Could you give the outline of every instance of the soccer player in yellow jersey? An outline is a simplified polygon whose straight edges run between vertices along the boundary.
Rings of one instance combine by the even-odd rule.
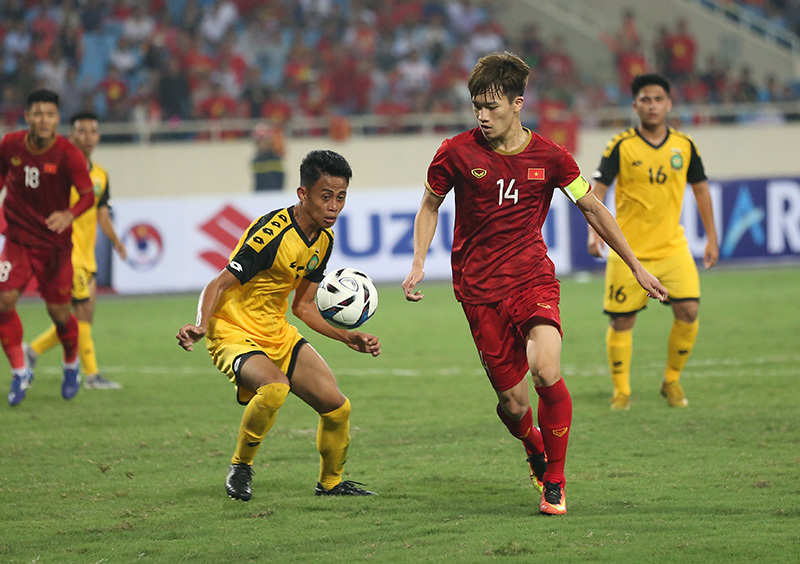
[[[259,448],[290,391],[320,414],[316,442],[321,458],[319,478],[314,494],[361,496],[374,494],[359,487],[357,482],[341,480],[350,440],[349,430],[350,402],[341,392],[330,369],[322,358],[286,319],[290,295],[293,291],[292,312],[310,328],[323,335],[342,342],[355,351],[378,356],[382,348],[378,337],[357,331],[334,328],[321,317],[314,300],[333,246],[332,227],[344,206],[352,171],[344,157],[332,151],[311,151],[302,161],[300,169],[301,185],[297,189],[298,202],[290,207],[273,211],[255,220],[241,237],[225,269],[207,284],[200,295],[196,323],[182,326],[176,336],[181,347],[189,351],[204,335],[213,362],[236,385],[238,402],[245,406],[226,484],[227,496],[245,501],[251,499],[252,463]]]
[[[96,234],[98,223],[120,257],[126,259],[126,249],[116,234],[110,214],[109,199],[109,176],[104,168],[91,160],[91,156],[100,139],[98,117],[93,112],[81,112],[71,117],[69,140],[81,150],[89,166],[89,174],[94,187],[94,205],[72,223],[72,260],[73,270],[72,307],[78,322],[78,344],[81,369],[85,376],[84,387],[88,389],[117,389],[121,387],[119,383],[107,380],[100,374],[92,333],[92,325],[96,299],[96,279],[97,265],[95,255]],[[24,348],[29,365],[32,369],[36,364],[39,355],[59,344],[56,327],[53,325]],[[75,203],[79,197],[77,191],[73,185],[70,202]]]
[[[679,221],[686,184],[691,185],[708,241],[705,248],[703,263],[708,270],[718,262],[719,251],[711,201],[704,167],[694,142],[688,135],[667,126],[667,115],[672,107],[669,82],[657,74],[644,74],[636,77],[632,82],[633,106],[639,117],[639,125],[615,136],[608,144],[595,175],[595,195],[602,201],[609,186],[615,180],[616,218],[634,253],[648,271],[654,274],[668,290],[674,318],[668,344],[667,362],[660,391],[671,407],[686,407],[688,402],[679,381],[681,373],[693,348],[698,330],[698,313],[700,293],[698,271]],[[611,409],[626,410],[630,407],[630,367],[633,347],[632,333],[637,313],[646,307],[647,295],[631,276],[628,268],[613,251],[609,251],[605,280],[604,311],[611,317],[606,339],[608,360],[614,387]],[[594,256],[602,256],[603,241],[589,227],[588,250]]]

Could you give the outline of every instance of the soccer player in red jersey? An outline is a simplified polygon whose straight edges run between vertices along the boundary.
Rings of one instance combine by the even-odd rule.
[[[572,416],[572,401],[560,371],[561,341],[562,336],[559,311],[560,287],[541,232],[556,187],[580,208],[590,226],[622,257],[646,292],[663,302],[668,292],[636,259],[609,211],[595,198],[572,156],[563,148],[523,127],[519,118],[530,67],[516,55],[505,52],[483,56],[469,74],[468,85],[479,126],[443,142],[428,169],[425,193],[415,220],[413,266],[402,284],[406,299],[415,303],[425,296],[414,288],[424,278],[424,262],[438,222],[438,209],[449,191],[455,191],[456,216],[451,260],[455,295],[462,304],[482,363],[498,398],[497,413],[510,432],[524,443],[533,485],[542,493],[539,511],[545,514],[566,514],[564,465]],[[526,374],[530,370],[538,397],[538,426],[534,426]]]
[[[59,118],[57,94],[47,90],[36,90],[28,96],[25,117],[30,129],[6,134],[0,141],[0,174],[8,191],[3,208],[7,222],[5,244],[0,255],[0,341],[11,366],[12,380],[8,401],[13,407],[22,401],[33,378],[32,370],[27,365],[22,345],[23,329],[16,307],[19,296],[32,277],[36,278],[40,294],[55,325],[64,350],[63,397],[70,400],[79,390],[78,353],[78,325],[70,306],[73,271],[71,261],[71,226],[73,219],[88,209],[94,202],[93,187],[84,155],[70,142],[57,133]],[[79,200],[70,208],[70,190],[74,184],[80,195]]]

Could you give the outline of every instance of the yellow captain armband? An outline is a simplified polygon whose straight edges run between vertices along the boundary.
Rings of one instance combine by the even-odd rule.
[[[574,203],[591,191],[591,186],[587,180],[580,174],[578,177],[565,187],[560,187],[561,191]]]

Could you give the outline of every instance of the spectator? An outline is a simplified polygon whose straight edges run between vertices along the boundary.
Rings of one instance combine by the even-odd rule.
[[[222,40],[228,30],[234,25],[238,18],[238,10],[235,3],[229,0],[213,0],[212,4],[205,10],[200,25],[200,30],[203,36],[213,44],[219,44]]]
[[[527,24],[523,27],[519,41],[519,52],[524,54],[525,61],[531,69],[537,69],[544,57],[545,47],[543,42],[539,35],[539,29],[536,23],[532,22]]]
[[[128,117],[129,107],[127,96],[128,92],[128,84],[120,69],[113,65],[110,65],[105,76],[97,85],[97,90],[103,95],[106,109],[106,121],[112,122],[119,121],[126,121]]]
[[[156,95],[163,119],[170,121],[185,119],[191,115],[191,97],[188,78],[186,74],[182,69],[179,61],[174,57],[168,59],[166,68],[157,81]]]
[[[504,50],[505,46],[501,31],[497,24],[486,22],[477,25],[469,41],[469,49],[472,57],[476,60],[487,53],[494,52],[500,52]]]
[[[29,52],[31,48],[33,36],[27,27],[24,19],[10,20],[8,30],[3,40],[4,50],[7,58],[17,60],[20,56]]]
[[[67,73],[69,66],[69,62],[63,57],[60,44],[56,44],[50,48],[49,56],[45,60],[40,62],[36,70],[37,77],[43,87],[56,92],[62,92],[65,88]]]
[[[418,93],[429,91],[433,75],[433,71],[429,63],[421,57],[418,50],[412,49],[407,58],[401,61],[397,66],[398,76],[398,93],[405,99],[409,99]]]
[[[77,67],[70,64],[67,68],[64,82],[61,90],[57,92],[60,100],[60,112],[64,115],[71,116],[87,108],[85,99],[90,92],[90,88],[80,82]]]
[[[758,90],[752,78],[751,71],[749,66],[745,66],[741,69],[738,81],[735,83],[733,101],[737,103],[753,103],[758,101]]]
[[[566,43],[563,36],[558,35],[553,40],[549,48],[545,50],[541,65],[541,70],[543,74],[542,79],[545,85],[552,86],[557,85],[563,88],[568,88],[572,87],[576,79],[574,62],[566,47]]]
[[[130,42],[128,38],[123,35],[119,37],[115,47],[109,55],[109,64],[119,70],[122,75],[132,75],[137,68],[141,61],[141,55],[139,50]]]
[[[260,108],[267,99],[269,90],[262,80],[260,69],[256,67],[247,67],[243,87],[240,99],[244,105],[245,109],[244,115],[251,118],[256,118],[260,117]]]
[[[253,133],[256,149],[251,165],[254,179],[254,190],[258,192],[267,191],[278,191],[283,189],[285,175],[283,165],[283,161],[285,154],[284,140],[282,131],[276,127],[262,123],[255,127]]]
[[[695,69],[695,60],[697,48],[695,38],[688,30],[688,23],[685,17],[678,18],[676,31],[668,36],[666,43],[668,49],[669,57],[667,67],[667,78],[679,84],[688,78]]]
[[[138,2],[134,4],[132,14],[125,21],[122,27],[122,35],[133,45],[141,45],[149,38],[156,28],[156,21],[148,12],[144,2]]]
[[[181,29],[188,32],[193,35],[200,32],[201,24],[203,20],[203,12],[200,6],[199,0],[187,0],[184,6],[183,15],[180,24]]]
[[[216,58],[214,72],[219,79],[227,93],[234,98],[238,98],[241,94],[244,84],[248,68],[248,65],[244,58],[236,49],[236,38],[232,30],[226,34],[219,47]]]
[[[80,15],[80,21],[85,31],[91,33],[99,31],[103,24],[107,15],[107,5],[101,0],[87,0],[86,4],[81,8]]]
[[[212,80],[209,94],[204,98],[200,100],[197,106],[196,113],[198,118],[215,120],[236,117],[236,114],[238,106],[234,98],[227,94],[218,80]]]
[[[25,101],[23,94],[13,83],[7,83],[2,88],[2,97],[0,100],[0,118],[4,127],[10,129],[16,129],[20,124],[24,123]]]
[[[260,115],[272,124],[280,129],[282,129],[292,116],[293,108],[283,96],[277,92],[267,89],[265,93],[267,98],[263,103],[260,109]]]

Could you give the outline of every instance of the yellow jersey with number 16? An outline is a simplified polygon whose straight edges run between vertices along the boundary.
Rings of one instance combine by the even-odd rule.
[[[684,194],[687,184],[706,180],[703,164],[694,142],[690,136],[670,127],[662,144],[653,145],[644,139],[635,128],[630,128],[612,138],[603,154],[600,164],[593,178],[609,186],[616,178],[615,197],[616,220],[635,255],[640,259],[654,259],[670,256],[687,245],[683,229],[679,222]]]

